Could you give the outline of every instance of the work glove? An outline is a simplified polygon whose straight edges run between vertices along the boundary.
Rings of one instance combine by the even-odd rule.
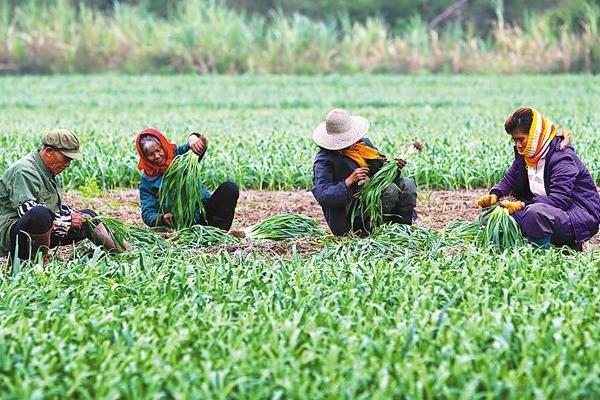
[[[509,213],[509,215],[511,215],[517,211],[523,210],[525,207],[525,203],[521,201],[512,201],[504,200],[499,203],[500,206],[507,209]]]
[[[489,194],[481,197],[477,200],[475,204],[477,207],[484,208],[488,207],[496,203],[497,201],[497,196],[494,194]]]

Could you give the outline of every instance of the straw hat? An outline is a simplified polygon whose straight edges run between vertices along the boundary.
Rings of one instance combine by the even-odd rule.
[[[326,121],[320,124],[313,132],[313,140],[321,147],[330,150],[339,150],[347,147],[353,144],[363,137],[369,131],[369,122],[366,118],[359,116],[351,116],[348,111],[341,109],[334,109],[327,114]]]

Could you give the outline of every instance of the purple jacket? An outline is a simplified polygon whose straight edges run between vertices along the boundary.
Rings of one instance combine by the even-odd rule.
[[[589,172],[575,153],[574,149],[570,145],[560,151],[561,138],[557,137],[551,142],[546,159],[544,170],[544,180],[547,196],[535,196],[530,192],[528,177],[524,158],[515,151],[515,159],[500,181],[489,192],[500,197],[511,194],[527,204],[536,203],[542,203],[554,206],[566,212],[570,217],[573,227],[577,244],[585,242],[597,233],[600,222],[600,198],[595,184]]]

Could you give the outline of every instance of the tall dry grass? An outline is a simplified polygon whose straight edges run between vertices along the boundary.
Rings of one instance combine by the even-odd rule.
[[[504,23],[500,11],[495,28],[489,37],[478,37],[467,27],[456,23],[440,32],[427,31],[425,23],[414,18],[403,32],[393,35],[386,24],[375,18],[360,24],[343,17],[324,22],[311,20],[299,15],[287,16],[275,12],[267,18],[247,16],[231,10],[214,1],[190,0],[182,3],[168,19],[159,18],[140,7],[117,5],[109,15],[83,6],[75,9],[65,0],[51,2],[26,2],[15,10],[0,5],[0,70],[24,73],[87,73],[112,70],[130,73],[289,73],[298,74],[370,72],[495,73],[542,73],[581,72],[596,73],[600,71],[599,8],[592,5],[588,6],[587,19],[578,30],[554,27],[550,18],[532,17],[522,26],[509,26]]]

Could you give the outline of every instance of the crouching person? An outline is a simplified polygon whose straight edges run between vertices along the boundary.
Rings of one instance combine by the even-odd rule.
[[[100,224],[91,230],[85,220],[96,215],[91,209],[76,211],[61,201],[61,186],[56,177],[68,167],[73,159],[80,161],[82,156],[79,150],[79,141],[73,133],[64,129],[56,129],[45,134],[42,139],[42,148],[27,155],[12,164],[0,179],[0,250],[4,253],[9,253],[11,258],[17,256],[21,259],[33,259],[38,251],[46,256],[49,248],[69,244],[77,243],[87,238],[99,245],[103,245],[109,250],[117,250],[104,225]]]
[[[185,154],[190,150],[199,156],[199,163],[203,157],[208,147],[207,137],[194,133],[190,135],[187,142],[180,146],[170,143],[166,137],[159,131],[152,128],[148,128],[138,134],[136,140],[136,146],[139,157],[138,167],[143,173],[139,186],[142,218],[145,224],[151,227],[162,226],[173,226],[174,222],[172,213],[168,210],[160,213],[158,203],[158,194],[165,173],[173,161],[175,156]],[[211,194],[199,179],[198,183],[202,192],[202,199],[206,214],[205,218],[198,210],[194,210],[198,216],[195,222],[201,225],[209,225],[227,231],[231,228],[239,195],[239,190],[236,184],[228,181],[223,183]]]
[[[505,207],[520,226],[524,235],[530,242],[546,249],[552,244],[559,246],[568,246],[577,250],[582,250],[582,244],[597,233],[600,222],[600,197],[593,179],[588,171],[576,154],[567,137],[558,134],[555,126],[537,111],[530,108],[521,108],[512,113],[505,122],[505,130],[513,138],[515,155],[513,163],[505,173],[501,181],[492,188],[489,194],[480,198],[476,203],[481,207],[486,207],[496,203],[500,197],[510,195],[516,197],[515,201],[500,201],[499,205]]]
[[[363,225],[363,217],[351,222],[351,212],[360,183],[377,173],[386,159],[365,136],[369,129],[369,121],[361,116],[351,116],[346,110],[334,109],[326,116],[326,121],[318,126],[313,133],[313,139],[319,147],[313,166],[313,187],[312,192],[322,209],[326,220],[333,234],[340,236],[346,234],[352,230],[365,233],[371,228]],[[399,177],[382,194],[382,205],[385,222],[412,224],[416,215],[415,210],[417,198],[416,186],[413,179]],[[406,161],[398,160],[399,166],[404,167]]]

